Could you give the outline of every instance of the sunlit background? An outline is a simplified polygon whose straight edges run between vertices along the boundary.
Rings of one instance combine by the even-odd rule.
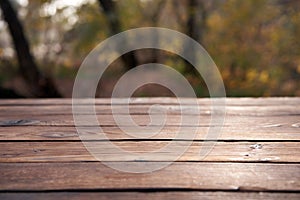
[[[110,36],[125,30],[138,27],[155,26],[173,29],[186,34],[201,43],[216,63],[222,75],[228,96],[238,97],[243,96],[300,96],[300,0],[209,0],[106,0],[35,0],[9,0],[17,14],[23,28],[35,63],[41,75],[45,76],[53,81],[57,95],[47,95],[47,90],[42,94],[32,92],[32,86],[24,76],[24,71],[20,70],[20,65],[9,28],[1,11],[0,30],[0,98],[29,97],[71,97],[73,84],[77,71],[86,55],[99,43]],[[176,69],[188,79],[199,97],[205,97],[209,95],[204,82],[196,73],[189,64],[177,56],[167,52],[148,49],[143,51],[133,52],[135,64],[141,64],[155,62],[163,63]],[[116,81],[131,67],[125,59],[120,58],[110,66],[101,81],[97,97],[109,97]],[[167,89],[156,86],[146,86],[136,91],[135,96],[167,96],[171,95]]]

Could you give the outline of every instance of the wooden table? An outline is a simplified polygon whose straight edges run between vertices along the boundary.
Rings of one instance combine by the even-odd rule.
[[[202,144],[209,126],[209,99],[198,99],[201,106],[200,114],[203,118],[199,127],[196,138],[186,153],[175,162],[166,168],[150,173],[137,174],[121,172],[110,168],[97,160],[87,151],[78,136],[74,124],[72,113],[72,101],[68,99],[44,99],[4,100],[0,101],[0,175],[0,199],[145,199],[230,199],[234,198],[259,199],[300,199],[300,98],[227,98],[227,113],[222,133],[213,149],[205,159],[199,159],[197,152]],[[148,124],[147,112],[151,104],[158,103],[172,115],[160,134],[156,135],[149,139],[138,140],[122,133],[113,120],[110,105],[110,99],[96,99],[96,105],[98,118],[104,131],[113,143],[124,149],[143,151],[166,145],[174,136],[174,131],[178,125],[173,119],[177,119],[179,114],[175,99],[169,98],[138,98],[132,100],[131,109],[132,115],[140,125]],[[187,115],[193,110],[193,105],[186,99]],[[152,162],[163,162],[164,157],[158,154],[158,159]],[[120,104],[118,109],[121,115],[123,106]],[[190,113],[191,117],[195,117],[195,113]],[[119,162],[125,161],[121,157]],[[140,162],[134,160],[126,162]]]

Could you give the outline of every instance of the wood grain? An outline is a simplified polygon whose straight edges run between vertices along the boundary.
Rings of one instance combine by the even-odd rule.
[[[130,114],[148,115],[151,108],[151,114],[160,114],[162,111],[168,114],[173,115],[208,115],[215,111],[208,105],[200,105],[199,110],[195,109],[194,105],[186,105],[182,106],[176,105],[161,105],[157,107],[152,107],[152,105],[131,105],[127,107],[123,105],[114,105],[114,114],[127,114],[129,109]],[[280,106],[276,105],[260,106],[254,105],[242,106],[226,105],[226,115],[235,115],[242,116],[240,115],[251,116],[274,116],[278,115],[282,116],[289,115],[300,115],[300,105],[282,105]],[[17,105],[15,106],[0,106],[0,116],[9,116],[13,115],[24,116],[29,115],[33,116],[50,115],[72,115],[72,105],[58,105],[32,106]],[[110,105],[100,104],[95,107],[97,115],[112,115],[112,106]],[[88,106],[81,105],[77,108],[81,111],[76,113],[80,114],[90,114],[87,110]],[[223,108],[220,106],[215,106],[216,112],[221,111]]]
[[[267,117],[247,116],[226,116],[224,120],[224,126],[235,126],[233,127],[243,126],[245,129],[250,128],[258,128],[279,127],[285,125],[295,128],[298,131],[300,127],[300,117],[297,115],[292,115],[290,116],[271,116]],[[44,115],[35,117],[28,114],[25,116],[20,116],[16,115],[12,116],[0,116],[0,126],[23,126],[27,125],[34,126],[74,126],[74,120],[72,115]],[[129,126],[123,119],[127,119],[131,117],[135,123],[142,126],[146,126],[151,122],[151,118],[147,115],[103,115],[97,115],[98,122],[96,124],[92,115],[82,115],[82,120],[79,125],[86,126],[98,126],[99,124],[103,126],[117,126],[115,121],[115,117],[124,118],[120,120],[120,124],[124,126]],[[153,123],[153,125],[158,126],[164,125],[165,126],[190,126],[194,127],[199,126],[208,126],[212,125],[221,126],[221,124],[217,123],[211,124],[211,120],[210,116],[199,116],[198,121],[199,119],[199,123],[195,125],[195,116],[184,116],[184,122],[180,121],[182,116],[178,115],[167,115],[165,122],[160,120]]]
[[[247,191],[295,191],[300,190],[300,164],[287,164],[235,163],[203,163],[183,162],[175,163],[159,171],[151,173],[139,174],[125,173],[114,170],[96,162],[89,162],[86,163],[0,163],[0,171],[1,175],[0,184],[0,190],[5,191],[24,190],[36,191],[43,190],[60,190],[115,189],[179,189],[224,190]],[[136,164],[142,167],[153,164],[150,162],[137,162]],[[131,163],[125,162],[123,163],[114,163],[120,165],[128,165]]]
[[[256,140],[262,141],[266,140],[295,141],[300,141],[300,129],[296,127],[293,127],[289,124],[284,124],[279,126],[275,126],[261,127],[257,125],[251,126],[227,126],[222,128],[222,132],[218,137],[219,140],[245,140],[249,141]],[[80,139],[75,127],[53,126],[12,126],[8,127],[0,127],[0,141],[17,140],[32,140],[53,141],[66,140],[79,141]],[[103,131],[108,138],[112,140],[126,140],[133,139],[135,138],[125,133],[117,127],[102,127]],[[176,133],[183,133],[182,131],[178,132],[178,127],[164,127],[161,132],[150,138],[157,140],[169,140],[176,137]],[[197,127],[195,140],[204,140],[209,127]],[[97,133],[97,130],[84,133],[91,137]],[[185,132],[189,133],[189,130],[194,130],[194,128],[185,127]],[[180,134],[178,139],[183,138]]]
[[[154,192],[91,192],[67,192],[29,193],[0,193],[0,199],[5,200],[17,200],[22,199],[41,200],[39,199],[48,200],[56,199],[65,200],[87,200],[85,199],[94,200],[138,200],[143,199],[147,200],[160,199],[169,200],[182,199],[197,200],[201,199],[212,200],[223,200],[242,199],[265,200],[281,199],[298,200],[300,197],[300,193],[282,193],[274,192],[270,193],[266,192],[206,192],[163,192],[156,191]]]
[[[112,115],[111,99],[95,99],[97,118],[101,125],[104,133],[113,144],[127,151],[143,153],[156,150],[170,143],[178,133],[179,128],[183,125],[185,129],[180,131],[181,135],[175,143],[174,149],[185,146],[190,141],[184,141],[186,134],[190,134],[197,126],[196,136],[192,144],[178,160],[162,170],[141,174],[125,173],[111,169],[95,159],[85,148],[79,137],[74,124],[71,99],[40,99],[0,100],[0,199],[226,199],[300,199],[300,98],[226,98],[226,116],[221,133],[213,149],[204,159],[199,156],[199,152],[210,126],[212,113],[219,115],[222,111],[221,102],[217,103],[216,110],[212,111],[209,107],[213,104],[209,98],[197,99],[201,111],[194,110],[195,100],[187,98],[181,99],[183,101],[182,114],[176,98],[131,98],[130,103],[130,117],[126,113],[126,99],[114,99],[116,115],[125,118],[132,117],[137,124],[144,126],[151,122],[148,114],[150,107],[154,117],[159,116],[162,111],[167,113],[167,122],[163,126],[161,132],[149,138],[139,139],[124,133],[116,123]],[[115,155],[106,145],[100,152],[102,156],[103,161],[110,162],[117,166],[125,166],[130,167],[134,164],[144,168],[149,166],[170,161],[169,155],[173,155],[171,150],[164,151],[147,158],[137,159],[129,155]],[[91,115],[86,111],[87,105],[92,102],[88,99],[82,99],[77,102],[81,109],[79,115],[85,119],[83,125],[91,128],[96,126],[91,120]],[[91,129],[84,134],[93,141],[99,130]],[[103,140],[86,142],[95,149],[105,144]],[[200,116],[200,124],[195,124],[192,120]],[[188,120],[185,124],[181,123],[181,114]],[[162,125],[161,121],[156,121],[153,126]],[[160,108],[153,108],[152,104],[160,104]],[[212,127],[219,127],[223,124],[215,123]],[[129,124],[125,123],[123,125],[133,129]]]
[[[200,155],[200,151],[203,146],[203,142],[193,142],[187,150],[177,161],[194,161],[203,162],[207,161],[212,162],[288,162],[286,163],[300,162],[300,145],[296,142],[217,142],[209,154],[204,158]],[[86,149],[82,142],[20,142],[16,143],[10,142],[2,142],[0,145],[0,162],[72,162],[97,161]],[[113,142],[113,145],[129,152],[145,154],[145,153],[157,150],[169,144],[170,142],[164,141],[141,141],[137,142]],[[101,156],[102,161],[133,161],[137,158],[126,154],[121,156],[113,151],[103,142],[89,142],[89,146]],[[191,144],[188,142],[179,141],[175,142],[172,142],[175,145],[175,149],[167,151],[165,150],[157,153],[143,161],[172,161],[174,151],[180,151],[180,148]]]
[[[265,106],[272,105],[300,105],[300,99],[296,97],[287,97],[267,98],[263,98],[226,98],[226,105],[240,105],[244,106],[249,105],[261,105]],[[14,105],[12,106],[21,105],[32,105],[36,106],[43,105],[41,106],[48,105],[68,105],[72,104],[72,99],[6,99],[0,101],[0,106]],[[169,105],[178,104],[178,100],[176,98],[160,97],[155,97],[153,98],[130,98],[130,104],[136,105],[145,104],[162,104]],[[94,100],[96,104],[102,104],[111,105],[111,99],[109,98],[99,98]],[[199,98],[197,100],[198,104],[203,105],[210,105],[213,99],[209,98]],[[193,105],[195,101],[194,99],[186,98],[181,98],[180,101],[187,105]],[[92,100],[88,99],[79,99],[79,101],[76,101],[79,105],[90,104]],[[114,104],[120,104],[124,105],[128,101],[125,99],[119,98],[114,100]],[[215,99],[218,101],[218,98]]]

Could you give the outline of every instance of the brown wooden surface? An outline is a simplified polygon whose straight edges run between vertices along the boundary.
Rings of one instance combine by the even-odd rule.
[[[198,126],[197,135],[193,143],[183,156],[169,166],[156,172],[141,174],[124,173],[111,169],[92,157],[81,142],[75,128],[72,113],[72,99],[40,99],[0,100],[0,199],[158,199],[287,199],[300,199],[300,98],[227,98],[226,103],[226,117],[221,135],[209,155],[202,159],[198,154],[210,125],[211,109],[211,103],[209,99],[199,99],[200,113],[196,113],[192,99],[184,99],[183,114],[189,119],[200,115],[201,122]],[[130,111],[134,120],[141,125],[146,125],[149,121],[148,110],[152,104],[162,104],[161,108],[157,112],[164,110],[168,115],[167,124],[160,133],[148,139],[139,140],[123,133],[114,121],[111,113],[110,99],[96,99],[96,106],[97,116],[105,134],[116,145],[126,150],[134,152],[148,152],[164,146],[174,138],[180,122],[180,108],[176,99],[172,98],[136,98],[131,100]],[[164,152],[141,162],[136,163],[142,166],[156,162],[168,162],[168,152]],[[116,164],[122,165],[131,162],[136,162],[129,155],[113,159],[108,152],[103,152],[106,161],[112,161]],[[117,114],[125,117],[124,99],[118,99],[116,107]],[[84,109],[91,101],[82,99],[79,104]],[[185,131],[193,130],[196,125],[187,123]],[[86,125],[91,126],[88,113],[82,112],[87,118]],[[187,141],[177,141],[177,146],[184,145]],[[101,145],[102,141],[92,141],[96,145]],[[91,136],[96,133],[90,132]]]
[[[298,142],[218,142],[209,154],[203,159],[199,154],[200,150],[203,145],[203,142],[194,142],[187,150],[185,154],[178,159],[178,161],[219,162],[283,162],[300,163],[300,146]],[[0,162],[72,162],[97,161],[85,148],[81,142],[18,142],[17,145],[13,142],[4,142],[0,144]],[[138,143],[134,141],[119,141],[112,143],[127,151],[145,153],[150,152],[167,145],[171,141],[139,141]],[[134,161],[132,157],[123,156],[122,158],[112,158],[112,152],[111,154],[108,149],[101,154],[103,157],[103,161]],[[164,151],[156,154],[147,161],[170,161],[169,155],[173,153]],[[178,141],[175,145],[179,147],[184,145],[188,145],[188,142]],[[103,142],[89,142],[96,146],[103,144]]]
[[[248,116],[258,116],[295,115],[299,115],[300,113],[299,111],[300,107],[299,105],[283,105],[279,107],[275,105],[264,105],[266,106],[252,105],[243,106],[241,105],[227,105],[226,110],[227,115]],[[16,115],[25,116],[30,114],[30,116],[53,115],[72,115],[72,107],[69,105],[55,105],[35,106],[33,110],[32,106],[20,105],[22,106],[0,106],[0,116],[12,116]],[[210,110],[209,106],[199,104],[199,111],[194,109],[194,105],[186,105],[182,106],[176,105],[161,105],[159,108],[151,110],[154,114],[163,111],[167,112],[169,114],[178,115],[182,114],[187,115],[206,115],[210,114]],[[151,108],[151,105],[130,105],[129,108],[130,113],[136,115],[148,114],[148,110]],[[102,115],[112,115],[111,105],[100,105],[102,104],[96,106],[96,110],[97,114]],[[126,114],[126,108],[122,105],[115,105],[115,111],[119,114]],[[79,108],[83,111],[79,114],[89,114],[85,111],[86,105],[80,105]],[[217,106],[218,109],[221,109],[221,106]]]
[[[139,174],[119,172],[103,165],[102,163],[89,162],[87,163],[21,163],[17,164],[13,163],[0,163],[1,174],[2,172],[0,183],[2,190],[12,191],[15,190],[28,190],[32,191],[43,190],[69,190],[76,189],[87,190],[120,189],[176,189],[215,190],[256,191],[296,191],[300,190],[300,164],[273,164],[251,163],[247,164],[241,163],[212,163],[176,162],[162,170],[151,173]],[[149,162],[137,162],[141,166],[149,165]],[[126,163],[116,163],[120,165],[126,165]]]
[[[252,128],[261,129],[266,129],[272,127],[277,127],[286,126],[294,128],[298,128],[300,126],[299,122],[299,115],[283,116],[263,116],[259,117],[239,116],[233,116],[227,115],[223,125],[226,127],[232,127],[242,126],[246,129],[254,129]],[[14,126],[18,125],[43,126],[74,126],[74,121],[72,115],[51,115],[33,116],[32,117],[30,113],[25,115],[4,116],[0,116],[0,126]],[[84,120],[80,125],[87,126],[96,126],[99,124],[102,126],[117,126],[117,125],[112,115],[97,115],[98,122],[95,123],[89,119],[90,115],[85,115]],[[188,119],[195,119],[195,116],[187,116],[185,123],[181,122],[181,115],[168,115],[166,121],[165,127],[172,126],[178,127],[179,125],[192,127],[196,125],[192,121]],[[134,121],[139,125],[144,126],[150,124],[150,117],[146,115],[131,115]],[[198,127],[209,127],[211,122],[210,115],[206,116],[200,116],[200,121]],[[153,124],[154,125],[160,126],[162,122],[158,122]],[[126,115],[118,115],[126,118]],[[126,123],[122,123],[122,125],[126,126]]]
[[[222,200],[243,199],[264,200],[281,199],[298,200],[300,195],[293,193],[283,193],[253,192],[196,192],[192,191],[190,192],[100,192],[69,192],[47,193],[29,193],[31,192],[23,193],[0,193],[0,199],[7,200],[19,200],[21,196],[23,199],[40,200],[42,199],[47,200],[57,199],[62,200],[79,200],[83,199],[94,200],[125,200],[123,199],[138,200],[143,199],[147,200],[160,199],[169,200],[186,199],[197,200],[201,199],[210,200]]]
[[[300,98],[279,97],[277,98],[226,98],[226,105],[243,105],[241,106],[254,105],[266,106],[273,105],[298,105],[299,107],[300,102]],[[33,106],[44,105],[72,105],[72,99],[12,99],[10,100],[1,100],[0,103],[1,106],[9,106],[14,105],[12,106],[29,105]],[[178,104],[178,100],[175,98],[158,97],[154,98],[131,98],[130,101],[131,104],[138,105],[154,104],[169,105]],[[112,100],[108,98],[95,99],[96,105],[110,105]],[[211,99],[207,98],[201,98],[196,101],[201,105],[211,105]],[[194,103],[194,99],[185,98],[181,101],[185,101],[185,105],[190,105]],[[79,104],[82,105],[90,103],[91,101],[87,99],[81,99]],[[121,98],[113,101],[119,104],[124,104],[125,100]]]
[[[223,127],[220,135],[218,140],[244,140],[248,141],[257,140],[261,141],[268,140],[275,140],[296,141],[300,140],[300,135],[299,128],[294,127],[286,125],[278,126],[276,123],[274,126],[267,124],[268,127],[242,126],[233,126]],[[54,141],[63,140],[80,141],[75,127],[59,126],[37,126],[17,126],[3,127],[0,128],[0,140],[4,141],[11,140],[33,140]],[[117,127],[102,127],[102,129],[108,138],[115,140],[124,140],[133,139],[129,135],[125,134]],[[152,137],[152,139],[161,140],[168,140],[173,139],[175,135],[176,127],[164,127],[160,133]],[[198,127],[197,135],[195,139],[200,140],[205,139],[205,135],[210,127]],[[93,132],[87,133],[93,135]],[[185,128],[187,130],[190,128]],[[195,128],[191,128],[193,130]]]

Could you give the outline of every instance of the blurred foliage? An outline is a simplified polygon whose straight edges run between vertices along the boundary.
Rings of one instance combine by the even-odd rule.
[[[209,1],[197,0],[202,3],[193,11],[205,12],[205,21],[203,27],[195,27],[202,34],[201,42],[218,66],[223,78],[228,96],[300,96],[300,1],[294,0],[251,0],[247,1],[237,0],[213,0]],[[43,72],[52,74],[64,96],[69,97],[72,91],[72,82],[81,63],[87,54],[100,42],[109,37],[109,29],[107,20],[97,1],[87,0],[64,1],[58,0],[32,0],[28,1],[14,0],[14,4],[22,21],[33,52]],[[189,15],[187,7],[189,0],[119,0],[115,2],[120,20],[122,30],[139,27],[150,26],[156,26],[174,29],[185,33]],[[23,93],[17,69],[17,64],[6,24],[0,20],[0,85],[11,88]],[[102,91],[100,96],[108,96],[114,83],[124,70],[120,69],[120,62],[116,62],[112,65],[105,82],[107,91]],[[157,52],[161,54],[159,61],[174,68],[184,74],[184,61],[177,56],[163,52]],[[185,74],[194,87],[196,92],[200,96],[208,96],[205,85],[195,74]],[[140,95],[146,95],[145,91],[141,91]],[[147,57],[146,53],[141,56]]]

